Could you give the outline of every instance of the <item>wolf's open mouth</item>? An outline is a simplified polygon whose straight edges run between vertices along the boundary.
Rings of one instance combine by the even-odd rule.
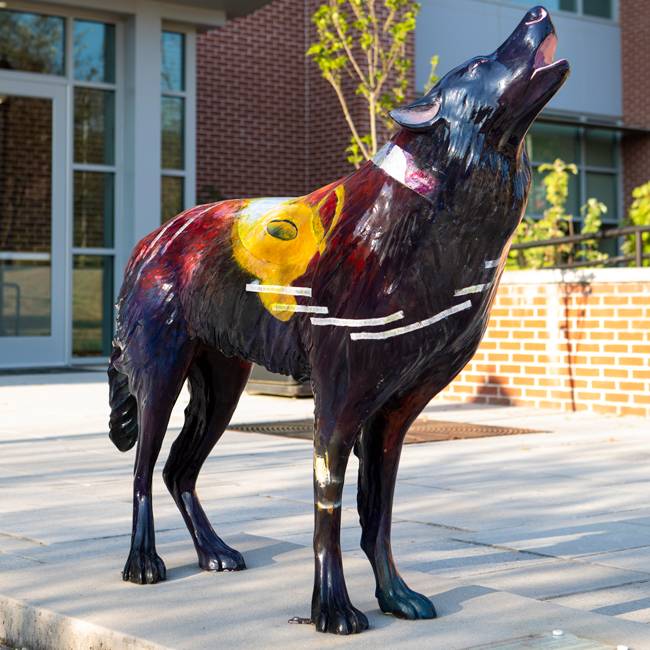
[[[533,71],[531,77],[532,80],[538,72],[547,70],[564,62],[563,58],[555,63],[553,60],[554,55],[557,44],[557,36],[553,33],[547,36],[537,49],[533,66]]]

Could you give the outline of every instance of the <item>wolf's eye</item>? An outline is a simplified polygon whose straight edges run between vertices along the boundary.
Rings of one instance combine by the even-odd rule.
[[[288,241],[296,238],[298,234],[298,228],[294,223],[288,220],[273,220],[267,224],[267,230],[268,234],[277,239]]]

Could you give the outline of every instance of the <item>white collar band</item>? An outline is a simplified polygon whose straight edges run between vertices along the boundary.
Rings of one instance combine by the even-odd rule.
[[[432,199],[442,183],[440,179],[430,175],[418,168],[414,161],[413,156],[394,143],[389,141],[379,150],[371,160],[378,167],[388,175],[415,192],[428,199]]]

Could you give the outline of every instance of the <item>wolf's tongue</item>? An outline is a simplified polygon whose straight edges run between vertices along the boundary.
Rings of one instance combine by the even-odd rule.
[[[539,46],[535,55],[534,66],[534,70],[536,70],[547,66],[552,63],[557,43],[557,36],[554,34],[549,34]]]

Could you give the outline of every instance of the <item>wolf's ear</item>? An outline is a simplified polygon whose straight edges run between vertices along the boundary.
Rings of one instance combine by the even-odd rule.
[[[432,100],[427,96],[405,107],[395,109],[390,112],[390,116],[401,126],[413,131],[426,131],[431,127],[438,118],[438,114],[441,106],[440,100],[436,98]]]

